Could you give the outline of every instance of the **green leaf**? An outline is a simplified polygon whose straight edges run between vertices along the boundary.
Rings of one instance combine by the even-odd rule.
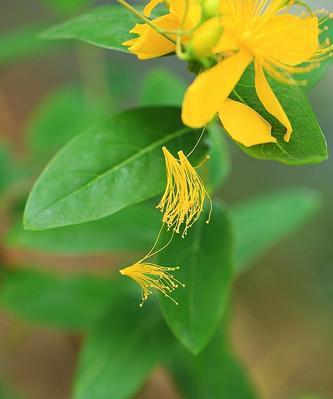
[[[113,312],[101,323],[94,330],[86,339],[79,361],[79,370],[74,389],[74,399],[128,399],[133,398],[156,364],[164,360],[169,351],[172,344],[170,335],[161,322],[161,318],[152,303],[148,303],[141,309],[132,298],[120,302]]]
[[[71,330],[86,330],[92,327],[108,311],[112,308],[112,304],[122,295],[128,286],[125,281],[114,278],[99,278],[89,275],[58,276],[31,270],[19,270],[15,271],[6,271],[2,283],[0,293],[0,306],[16,314],[25,319],[43,324]]]
[[[53,228],[95,220],[111,214],[131,205],[156,196],[163,191],[165,183],[165,169],[163,155],[161,149],[164,145],[175,154],[181,149],[186,153],[194,146],[200,133],[181,125],[179,108],[167,107],[133,109],[121,113],[77,136],[56,155],[39,178],[29,196],[24,215],[24,227],[33,230]],[[202,157],[201,151],[196,151],[197,155]]]
[[[124,8],[118,4],[94,8],[86,13],[50,28],[44,32],[43,37],[46,39],[75,39],[101,47],[124,52],[128,52],[127,47],[120,44],[133,37],[129,32],[139,20]]]
[[[19,248],[31,249],[40,251],[53,252],[65,254],[88,254],[102,252],[118,252],[141,251],[147,250],[152,246],[161,222],[161,213],[156,210],[153,204],[146,205],[138,204],[125,209],[111,216],[93,222],[77,225],[41,231],[34,231],[24,230],[20,221],[14,228],[12,228],[9,232],[6,238],[6,245],[10,247]]]
[[[9,31],[2,33],[0,37],[0,66],[7,65],[29,57],[40,56],[44,52],[54,46],[53,44],[44,40],[39,37],[39,33],[44,29],[44,26],[38,25],[32,25]]]
[[[219,333],[200,354],[194,356],[179,347],[169,367],[174,378],[183,395],[183,399],[208,399],[217,398],[240,399],[253,399],[257,398],[246,373],[240,364],[231,353],[228,347],[221,336]]]
[[[52,154],[77,134],[93,123],[101,119],[103,115],[102,107],[94,102],[94,108],[87,100],[79,87],[70,86],[68,87],[63,87],[54,91],[49,94],[42,100],[41,104],[30,118],[27,128],[28,146],[35,157],[45,154]]]
[[[82,7],[89,5],[91,2],[91,0],[42,0],[43,2],[57,11],[65,14],[79,11]]]
[[[253,68],[249,67],[245,73],[233,93],[233,98],[246,104],[257,111],[261,115],[272,125],[272,134],[277,138],[278,142],[258,145],[247,148],[241,145],[240,146],[246,153],[258,159],[273,160],[288,164],[292,164],[297,165],[309,163],[317,163],[327,159],[327,149],[326,142],[315,115],[303,91],[297,86],[284,85],[269,78],[270,85],[279,99],[290,120],[294,130],[288,143],[284,141],[285,128],[273,117],[267,112],[259,100],[255,92],[254,85],[254,75]]]
[[[206,211],[192,228],[185,239],[178,235],[174,237],[172,242],[160,255],[158,263],[165,266],[174,265],[181,267],[176,277],[185,284],[185,288],[179,287],[172,296],[178,302],[178,306],[162,296],[160,302],[163,314],[167,323],[180,342],[192,352],[197,353],[205,346],[214,333],[223,314],[229,292],[232,272],[231,230],[229,222],[224,210],[219,204],[215,203],[210,223],[206,225],[207,213]]]
[[[185,82],[177,76],[166,69],[162,68],[156,68],[146,75],[143,80],[141,90],[139,93],[139,103],[143,105],[176,105],[181,106],[186,88]]]
[[[309,189],[299,189],[290,189],[261,196],[232,207],[231,215],[234,227],[235,241],[235,257],[236,273],[242,273],[259,257],[271,248],[279,241],[289,235],[309,220],[318,209],[321,203],[320,198],[317,193]]]

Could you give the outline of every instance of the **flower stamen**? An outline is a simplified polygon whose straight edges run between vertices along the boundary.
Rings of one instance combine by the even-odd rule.
[[[173,229],[174,232],[179,233],[182,225],[184,224],[184,229],[182,233],[183,238],[187,234],[187,230],[197,221],[202,213],[206,196],[209,200],[211,209],[212,209],[211,200],[205,188],[201,178],[196,170],[190,163],[187,156],[181,151],[178,152],[178,160],[168,151],[166,147],[161,148],[165,157],[167,181],[165,191],[160,202],[157,206],[163,213],[162,221],[167,225],[168,229]],[[211,211],[210,211],[207,223],[209,223]]]

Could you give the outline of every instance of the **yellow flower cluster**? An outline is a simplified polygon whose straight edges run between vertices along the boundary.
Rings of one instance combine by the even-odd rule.
[[[307,84],[294,78],[296,74],[307,72],[318,66],[323,59],[332,56],[333,47],[329,40],[319,43],[319,34],[325,27],[325,22],[333,15],[321,10],[314,14],[303,1],[287,0],[151,0],[145,8],[143,18],[147,21],[137,25],[130,31],[137,36],[123,44],[140,59],[149,59],[175,52],[180,58],[190,61],[198,61],[202,66],[202,70],[188,89],[183,100],[182,119],[185,124],[194,128],[202,127],[217,115],[226,130],[233,139],[245,146],[276,142],[276,138],[272,136],[270,124],[260,115],[241,101],[230,99],[230,95],[249,65],[254,63],[255,75],[255,90],[264,108],[285,127],[285,141],[289,142],[293,129],[290,120],[271,87],[266,75],[286,84]],[[153,11],[162,2],[168,11],[163,15],[153,19],[148,19]],[[302,9],[300,15],[296,15],[291,8],[295,6]]]
[[[141,14],[124,0],[117,1],[141,18],[143,22],[135,25],[131,31],[135,36],[123,44],[140,59],[144,60],[175,53],[183,60],[201,65],[199,74],[186,91],[182,108],[182,121],[192,128],[204,127],[217,115],[226,130],[233,139],[247,147],[260,144],[276,142],[271,126],[260,114],[242,102],[229,98],[250,63],[254,64],[256,93],[264,108],[285,127],[284,141],[289,142],[293,128],[287,115],[270,85],[267,75],[285,84],[307,84],[294,78],[297,74],[307,72],[319,66],[321,62],[332,55],[333,47],[329,40],[319,43],[320,33],[326,29],[325,24],[332,15],[322,10],[313,13],[304,2],[295,0],[151,0]],[[201,215],[206,197],[211,202],[200,176],[182,151],[178,151],[178,160],[163,146],[166,168],[166,189],[157,207],[163,212],[163,225],[177,233],[182,229],[183,238],[187,231]],[[153,249],[140,261],[120,271],[122,275],[130,277],[140,285],[142,290],[142,304],[149,296],[153,287],[175,302],[169,295],[179,286],[184,286],[170,274],[179,267],[164,267],[148,262],[147,259],[164,249],[167,245],[156,251],[152,252],[159,239],[159,234]],[[161,16],[150,19],[154,9],[162,3],[167,11]],[[291,9],[295,6],[300,7],[302,11],[298,16]]]

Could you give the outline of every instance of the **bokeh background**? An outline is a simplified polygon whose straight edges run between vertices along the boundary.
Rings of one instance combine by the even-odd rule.
[[[318,165],[294,167],[255,160],[245,155],[229,141],[232,158],[232,174],[220,194],[227,205],[248,197],[280,188],[305,186],[314,188],[322,194],[323,204],[319,213],[306,227],[282,242],[250,268],[235,284],[232,303],[234,312],[231,329],[232,340],[235,350],[248,369],[262,399],[299,399],[312,394],[325,399],[333,398],[333,251],[332,247],[333,227],[333,189],[332,182],[333,158]],[[184,71],[184,65],[174,57],[158,60],[140,62],[131,56],[73,43],[59,43],[56,50],[40,48],[35,55],[13,64],[0,66],[0,138],[9,142],[19,163],[28,157],[25,145],[29,122],[36,109],[53,90],[64,85],[89,81],[98,105],[101,100],[104,113],[110,114],[137,102],[136,94],[146,74],[161,64],[189,82],[192,77]],[[69,399],[70,389],[79,343],[76,337],[71,337],[60,332],[24,322],[4,312],[0,317],[0,378],[30,399]],[[22,263],[33,264],[45,269],[70,270],[87,270],[97,273],[113,266],[115,260],[105,255],[90,257],[66,257],[2,248],[0,243],[0,259],[13,267],[22,267]],[[13,29],[31,24],[50,25],[65,18],[41,0],[0,0],[0,35]],[[328,142],[329,148],[333,147],[333,115],[332,111],[333,71],[332,67],[323,79],[310,93],[310,98]],[[162,370],[157,370],[140,398],[177,399],[177,394],[172,383]],[[332,0],[310,2],[315,8],[324,7],[332,10]],[[1,234],[4,235],[9,222],[8,215],[1,213]],[[41,167],[47,160],[41,159]],[[101,1],[94,4],[109,4]]]

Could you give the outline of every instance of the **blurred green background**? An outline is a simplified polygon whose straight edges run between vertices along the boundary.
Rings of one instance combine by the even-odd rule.
[[[252,159],[240,151],[232,142],[228,141],[232,157],[232,173],[220,196],[229,204],[257,194],[288,187],[308,186],[318,190],[323,195],[323,206],[316,218],[304,228],[277,246],[238,280],[234,287],[233,298],[234,315],[231,330],[234,347],[248,369],[263,399],[312,398],[312,392],[323,398],[333,398],[333,274],[332,259],[333,213],[332,158],[322,164],[296,167]],[[13,149],[18,165],[30,156],[25,145],[30,129],[35,129],[31,122],[36,110],[54,90],[68,84],[82,83],[90,90],[91,106],[97,110],[86,120],[95,120],[136,103],[138,91],[147,72],[162,65],[189,82],[192,76],[184,71],[184,65],[174,57],[143,62],[127,55],[68,42],[64,43],[39,44],[29,57],[0,65],[0,137]],[[68,399],[78,345],[77,339],[56,331],[31,325],[2,313],[0,320],[0,378],[28,394],[30,399]],[[64,12],[55,7],[57,0],[0,0],[0,36],[14,29],[36,24],[36,31],[63,19],[72,13],[70,7]],[[0,243],[0,257],[14,267],[23,263],[37,264],[44,268],[62,270],[88,270],[100,273],[116,262],[108,256],[70,257],[53,256],[22,250],[2,248]],[[333,68],[310,93],[310,98],[328,142],[329,148],[333,146],[332,130],[333,122],[332,106]],[[167,398],[178,398],[171,382],[162,370],[157,370],[141,398]],[[0,228],[3,235],[8,225],[8,213],[1,212]],[[311,1],[314,7],[332,7],[332,1]],[[35,177],[48,159],[40,155],[40,164],[34,164]],[[55,147],[62,141],[62,131],[54,127]],[[81,122],[72,128],[78,132],[86,121],[84,114]],[[77,110],[68,108],[68,125]],[[40,149],[37,145],[35,149],[37,156]],[[106,1],[94,4],[110,4]]]

